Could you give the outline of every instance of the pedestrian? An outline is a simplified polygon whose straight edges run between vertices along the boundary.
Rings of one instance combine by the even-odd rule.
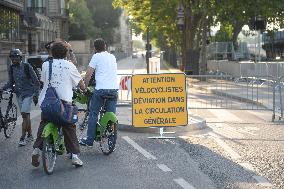
[[[19,108],[23,119],[22,124],[22,132],[19,143],[19,146],[25,146],[27,141],[32,141],[33,139],[30,115],[32,103],[33,100],[36,106],[40,87],[40,84],[35,72],[30,64],[23,62],[23,57],[22,52],[18,49],[12,49],[10,52],[9,57],[12,63],[9,69],[9,80],[7,84],[1,90],[6,90],[10,88],[16,93]]]
[[[75,65],[68,61],[66,59],[67,52],[68,50],[64,42],[54,42],[51,47],[52,59],[52,67],[51,84],[56,90],[56,92],[60,99],[68,103],[72,103],[73,92],[73,88],[79,85],[81,89],[85,91],[85,86],[80,74],[77,69]],[[71,153],[72,157],[72,164],[78,166],[82,166],[83,162],[79,159],[78,155],[80,151],[79,146],[78,140],[76,134],[76,125],[67,125],[62,127],[64,138],[65,145],[67,152]],[[45,126],[49,122],[41,114],[41,121],[39,126],[36,140],[33,146],[34,149],[32,153],[32,165],[38,168],[39,164],[40,149],[42,151],[43,143],[42,133]],[[41,80],[44,85],[39,97],[39,104],[41,105],[45,97],[45,94],[48,87],[49,81],[49,60],[43,63],[41,76]]]
[[[86,72],[85,81],[85,85],[88,86],[93,73],[95,72],[95,78],[96,82],[95,89],[90,101],[89,110],[89,114],[87,134],[86,138],[81,138],[79,141],[80,144],[86,146],[93,146],[94,138],[95,140],[96,124],[98,119],[98,115],[101,108],[103,104],[103,100],[102,96],[113,96],[113,99],[107,100],[106,105],[106,111],[116,113],[116,109],[118,93],[119,85],[118,87],[117,70],[117,65],[116,58],[111,54],[106,51],[106,44],[104,40],[100,38],[94,41],[94,46],[95,54],[93,55],[88,68]]]

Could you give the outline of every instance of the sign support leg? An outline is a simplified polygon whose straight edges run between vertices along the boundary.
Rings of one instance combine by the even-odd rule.
[[[164,134],[173,134],[176,132],[164,132],[164,127],[159,127],[159,132],[160,136],[148,137],[150,139],[173,139],[177,137],[169,136],[164,136]]]

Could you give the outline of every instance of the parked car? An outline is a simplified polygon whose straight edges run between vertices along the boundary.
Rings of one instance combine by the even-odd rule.
[[[41,71],[43,62],[47,60],[48,56],[47,54],[42,54],[44,55],[36,55],[26,56],[25,59],[26,61],[25,62],[29,63],[33,68],[38,78],[42,77],[41,76]]]
[[[137,52],[133,52],[132,54],[132,58],[138,58],[138,53]]]

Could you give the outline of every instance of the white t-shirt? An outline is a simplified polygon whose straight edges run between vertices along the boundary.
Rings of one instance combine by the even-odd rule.
[[[97,90],[102,89],[119,89],[117,74],[117,65],[116,58],[111,54],[106,51],[103,52],[94,54],[89,64],[89,66],[95,69],[95,73],[96,87],[95,87]]]
[[[61,99],[68,102],[72,102],[73,93],[72,88],[76,87],[81,79],[82,79],[80,74],[74,64],[64,59],[53,59],[52,67],[51,86],[55,88],[58,95],[60,99]],[[43,63],[42,68],[41,76],[41,80],[44,84],[43,88],[39,96],[39,104],[40,106],[45,96],[49,81],[48,82],[49,74],[49,63],[48,61]]]

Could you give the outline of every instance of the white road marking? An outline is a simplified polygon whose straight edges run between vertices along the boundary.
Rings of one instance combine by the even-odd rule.
[[[254,168],[253,168],[252,164],[244,162],[242,163],[238,163],[246,170],[252,172],[254,172]]]
[[[123,136],[125,137],[121,137],[125,140],[131,145],[138,151],[147,158],[149,159],[156,160],[157,158],[148,152],[140,146],[127,136]]]
[[[173,180],[183,188],[186,189],[196,189],[194,187],[182,178],[177,178],[179,179],[175,179]]]
[[[213,133],[208,134],[211,135],[214,140],[227,152],[232,159],[237,160],[241,158],[242,157],[229,146],[223,141],[215,134]]]
[[[157,164],[157,165],[162,171],[167,172],[172,172],[172,170],[164,164]]]
[[[269,182],[267,179],[261,176],[253,176],[253,177],[261,186],[268,187],[272,187],[274,186],[270,183]]]
[[[213,133],[208,134],[211,135],[214,140],[228,153],[233,160],[238,160],[242,157],[230,147],[215,134]],[[260,176],[256,176],[256,175],[252,177],[262,186],[267,187],[273,187],[273,185],[265,178]],[[239,164],[248,171],[250,171],[254,172],[253,166],[249,163],[244,162]]]

